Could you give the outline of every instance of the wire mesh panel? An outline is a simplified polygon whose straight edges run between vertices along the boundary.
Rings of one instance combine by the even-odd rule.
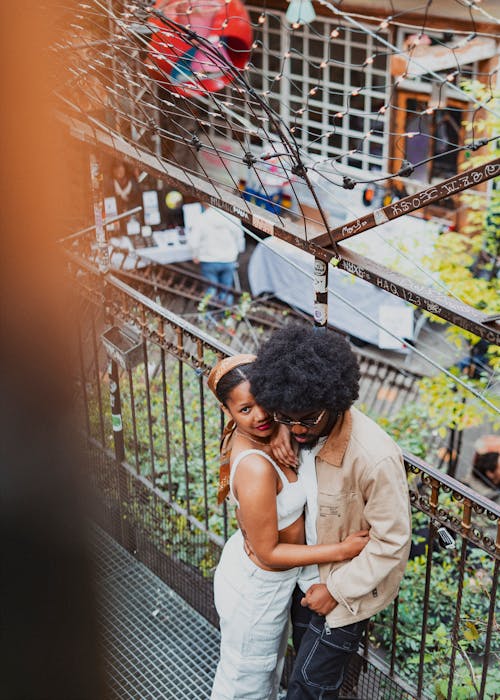
[[[219,635],[215,627],[197,613],[178,595],[153,574],[149,568],[140,563],[100,529],[96,529],[94,546],[100,595],[101,642],[103,647],[110,697],[122,700],[142,698],[180,700],[208,698],[216,665]]]
[[[212,578],[222,544],[236,525],[231,513],[216,506],[218,443],[221,426],[220,408],[205,387],[205,376],[214,360],[232,351],[209,338],[119,281],[107,279],[105,295],[114,323],[133,323],[139,330],[145,350],[136,367],[122,370],[113,381],[103,369],[85,372],[86,381],[79,382],[83,426],[91,426],[88,443],[89,469],[102,508],[101,523],[130,552],[165,581],[209,621],[218,624],[212,600]],[[358,697],[442,697],[464,686],[484,698],[494,697],[499,640],[497,627],[500,511],[496,505],[428,465],[407,454],[406,461],[413,512],[413,549],[397,601],[370,621],[362,666],[354,666],[344,689]],[[80,324],[80,338],[86,338],[86,326],[90,327],[90,368],[94,363],[93,332],[100,318],[102,278],[88,269],[77,276],[85,294],[86,324]],[[112,397],[121,392],[121,415],[119,426],[111,420]],[[102,407],[105,442],[100,442],[100,422],[86,419]],[[123,453],[116,452],[117,434],[121,434]],[[100,393],[88,384],[99,383]],[[88,301],[93,293],[96,306]],[[114,454],[108,445],[115,441]],[[93,307],[97,320],[90,318]]]
[[[123,3],[95,0],[80,5],[79,23],[69,21],[60,34],[66,38],[56,48],[68,79],[59,92],[63,120],[73,134],[177,187],[188,197],[209,201],[264,233],[276,235],[328,262],[471,331],[489,341],[499,342],[498,330],[480,311],[471,312],[464,300],[451,299],[434,288],[432,276],[417,285],[415,272],[407,279],[343,245],[346,240],[412,212],[452,198],[465,189],[483,185],[499,173],[498,157],[459,174],[461,163],[479,148],[486,154],[498,136],[479,126],[479,114],[498,118],[493,85],[499,51],[490,33],[498,22],[496,8],[469,3],[467,12],[461,0],[449,0],[458,21],[450,37],[440,31],[444,14],[429,0],[414,12],[404,1],[385,11],[357,13],[327,1],[307,18],[285,12],[286,8],[246,7],[238,0],[183,3],[139,0]],[[478,91],[463,83],[477,79]],[[467,137],[461,123],[469,123]]]

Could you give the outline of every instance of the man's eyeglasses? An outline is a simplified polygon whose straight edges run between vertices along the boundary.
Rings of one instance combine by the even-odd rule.
[[[294,420],[287,416],[277,412],[274,412],[273,416],[275,421],[282,424],[289,426],[298,425],[305,427],[313,427],[319,424],[326,412],[326,409],[324,409],[314,418],[307,418],[300,420]]]

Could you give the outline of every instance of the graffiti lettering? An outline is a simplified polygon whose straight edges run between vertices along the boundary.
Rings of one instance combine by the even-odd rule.
[[[421,192],[420,197],[421,203],[423,204],[430,201],[439,196],[438,189],[436,188],[432,188]]]
[[[360,219],[358,219],[350,226],[346,226],[342,227],[342,236],[349,236],[354,234],[358,232],[361,228],[362,224]]]
[[[487,164],[485,167],[485,172],[488,177],[494,176],[496,174],[500,171],[500,164]]]
[[[362,279],[370,280],[370,274],[358,266],[349,261],[344,261],[342,268],[351,273]]]
[[[242,219],[246,219],[247,215],[248,217],[248,212],[247,212],[240,208],[234,205],[230,205],[230,208],[233,214],[237,216],[238,218]]]
[[[397,285],[383,278],[376,277],[376,284],[383,289],[388,292],[396,296],[400,296],[399,291],[400,291]]]
[[[472,182],[469,174],[464,174],[458,178],[459,181],[461,186],[465,188],[473,184]]]
[[[431,313],[438,314],[440,313],[441,308],[438,304],[431,302],[427,302],[426,307],[427,311]]]
[[[448,183],[442,183],[442,187],[445,193],[448,195],[455,192],[458,188],[458,184],[456,180],[454,180]]]

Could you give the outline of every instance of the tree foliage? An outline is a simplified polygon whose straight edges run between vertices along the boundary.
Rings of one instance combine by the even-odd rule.
[[[485,191],[464,194],[461,200],[468,214],[461,231],[444,233],[436,243],[433,256],[426,261],[428,265],[455,297],[491,316],[500,314],[500,285],[498,277],[498,258],[500,254],[500,185],[497,178]],[[473,397],[448,378],[441,375],[423,381],[421,385],[421,399],[428,412],[431,425],[442,429],[451,428],[463,429],[491,422],[494,429],[500,428],[499,413]],[[478,336],[454,326],[446,328],[447,340],[465,353],[461,367],[451,368],[454,373],[500,409],[500,404],[494,378],[500,367],[500,349],[496,346],[485,347]],[[499,93],[478,82],[468,82],[461,87],[491,108],[491,112],[477,113],[473,121],[465,125],[468,133],[468,142],[474,144],[481,138],[488,139],[500,133],[500,119],[492,114],[499,103]],[[477,153],[467,150],[463,167],[470,168],[500,156],[500,141],[495,139]],[[444,322],[433,316],[433,321]]]

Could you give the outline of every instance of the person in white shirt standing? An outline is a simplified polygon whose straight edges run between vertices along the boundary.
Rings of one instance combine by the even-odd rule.
[[[230,287],[234,287],[234,274],[239,253],[244,251],[245,243],[241,223],[236,217],[221,211],[203,202],[203,213],[197,220],[190,233],[190,244],[193,254],[193,261],[200,266],[202,276],[213,283]],[[217,290],[215,286],[208,286],[207,294],[228,305],[232,304],[233,296],[228,290],[222,289]]]

